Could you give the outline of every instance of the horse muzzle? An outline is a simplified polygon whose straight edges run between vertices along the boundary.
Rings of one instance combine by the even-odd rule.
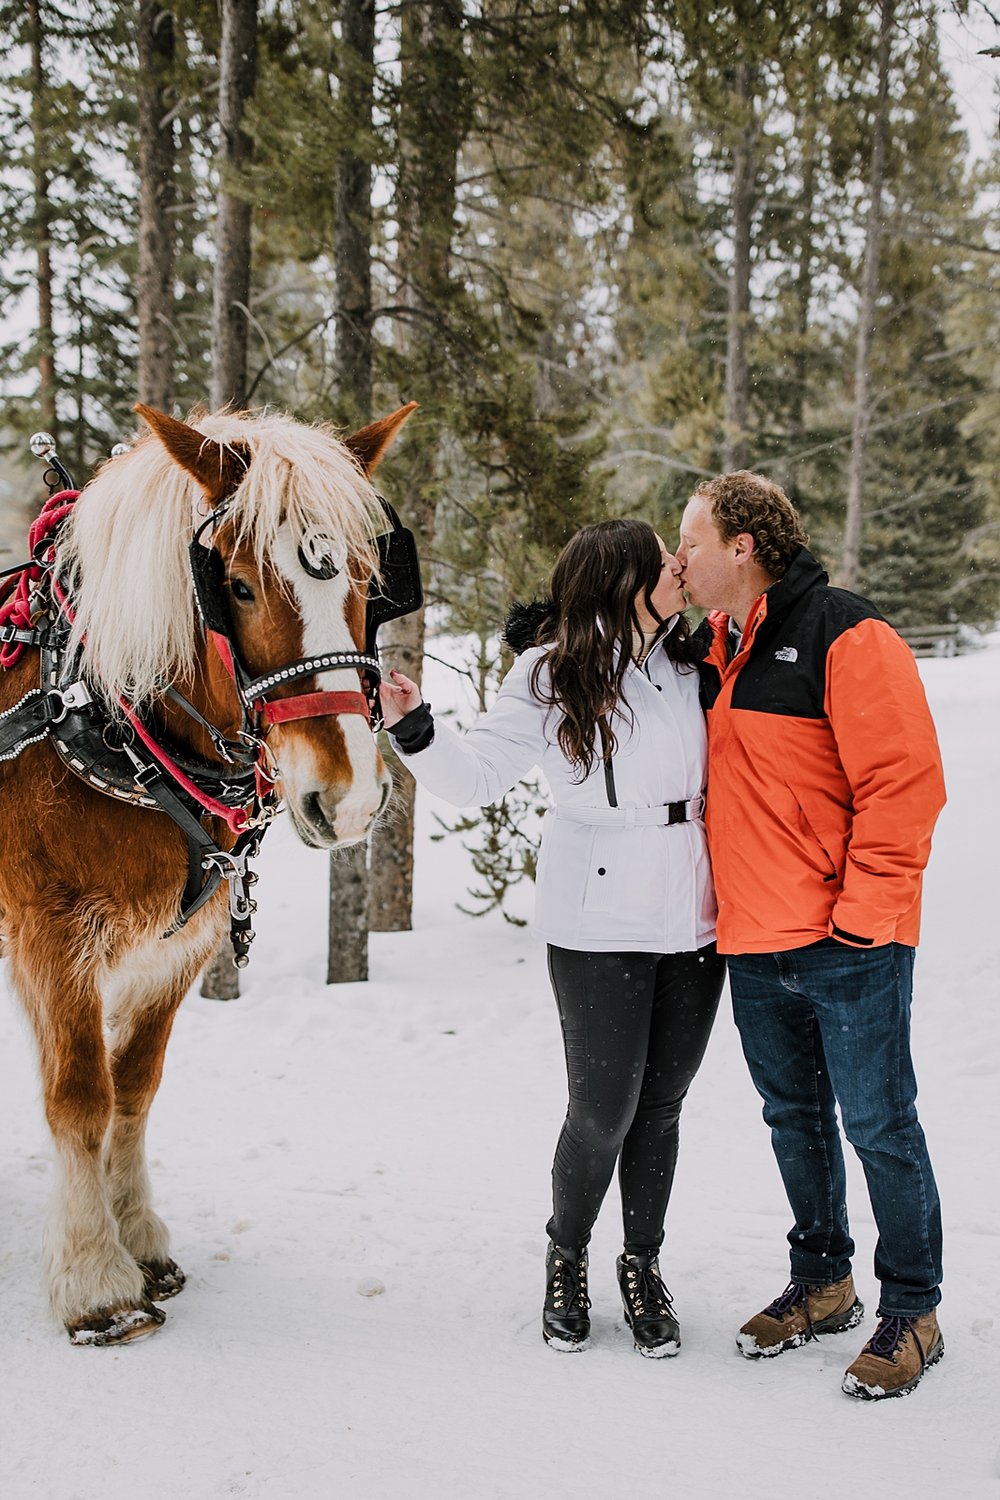
[[[392,784],[388,771],[383,771],[375,795],[361,793],[357,789],[315,788],[296,798],[285,789],[286,804],[299,837],[310,847],[329,849],[347,847],[364,841],[391,795]]]

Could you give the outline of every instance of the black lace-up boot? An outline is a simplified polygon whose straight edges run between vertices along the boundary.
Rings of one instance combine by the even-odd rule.
[[[587,1274],[588,1258],[586,1249],[578,1252],[568,1251],[550,1243],[546,1259],[546,1288],[542,1324],[543,1339],[553,1348],[568,1352],[588,1348],[590,1338],[589,1297],[587,1291]]]
[[[656,1251],[640,1254],[625,1254],[617,1260],[617,1270],[626,1321],[632,1332],[636,1348],[643,1356],[651,1358],[671,1357],[679,1353],[681,1341],[680,1330],[670,1294],[660,1276]]]

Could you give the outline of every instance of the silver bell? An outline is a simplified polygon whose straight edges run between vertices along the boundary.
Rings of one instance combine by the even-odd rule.
[[[126,443],[117,443],[110,449],[110,458],[117,458],[131,451],[131,445]]]
[[[249,964],[249,955],[240,953],[234,957],[234,964],[236,968],[241,970],[247,968]]]
[[[46,432],[37,432],[30,437],[29,448],[34,457],[44,460],[50,459],[56,453],[56,443],[54,437]]]

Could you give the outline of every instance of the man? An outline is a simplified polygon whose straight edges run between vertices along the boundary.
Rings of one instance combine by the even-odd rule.
[[[790,1286],[739,1331],[737,1346],[747,1358],[774,1356],[819,1335],[855,1327],[864,1314],[852,1280],[844,1160],[835,1109],[840,1106],[844,1132],[862,1161],[878,1233],[874,1267],[881,1284],[878,1329],[844,1377],[845,1393],[870,1400],[907,1393],[945,1352],[935,1310],[940,1298],[941,1223],[937,1189],[916,1109],[909,1029],[913,952],[918,934],[921,882],[935,821],[946,797],[934,728],[910,650],[867,600],[833,587],[808,549],[798,516],[779,485],[741,470],[699,485],[684,512],[677,554],[689,600],[712,611],[696,635],[709,708],[708,828],[719,903],[718,948],[728,956],[735,1017],[792,1210]]]

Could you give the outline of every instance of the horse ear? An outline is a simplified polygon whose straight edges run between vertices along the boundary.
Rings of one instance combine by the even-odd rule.
[[[201,484],[211,505],[215,505],[232,494],[242,481],[250,460],[232,446],[222,444],[169,415],[139,402],[133,408],[147,423],[173,459]]]
[[[344,438],[345,445],[361,465],[366,475],[370,477],[378,466],[384,454],[407,419],[418,406],[417,402],[409,402],[395,412],[368,425],[351,435]]]

